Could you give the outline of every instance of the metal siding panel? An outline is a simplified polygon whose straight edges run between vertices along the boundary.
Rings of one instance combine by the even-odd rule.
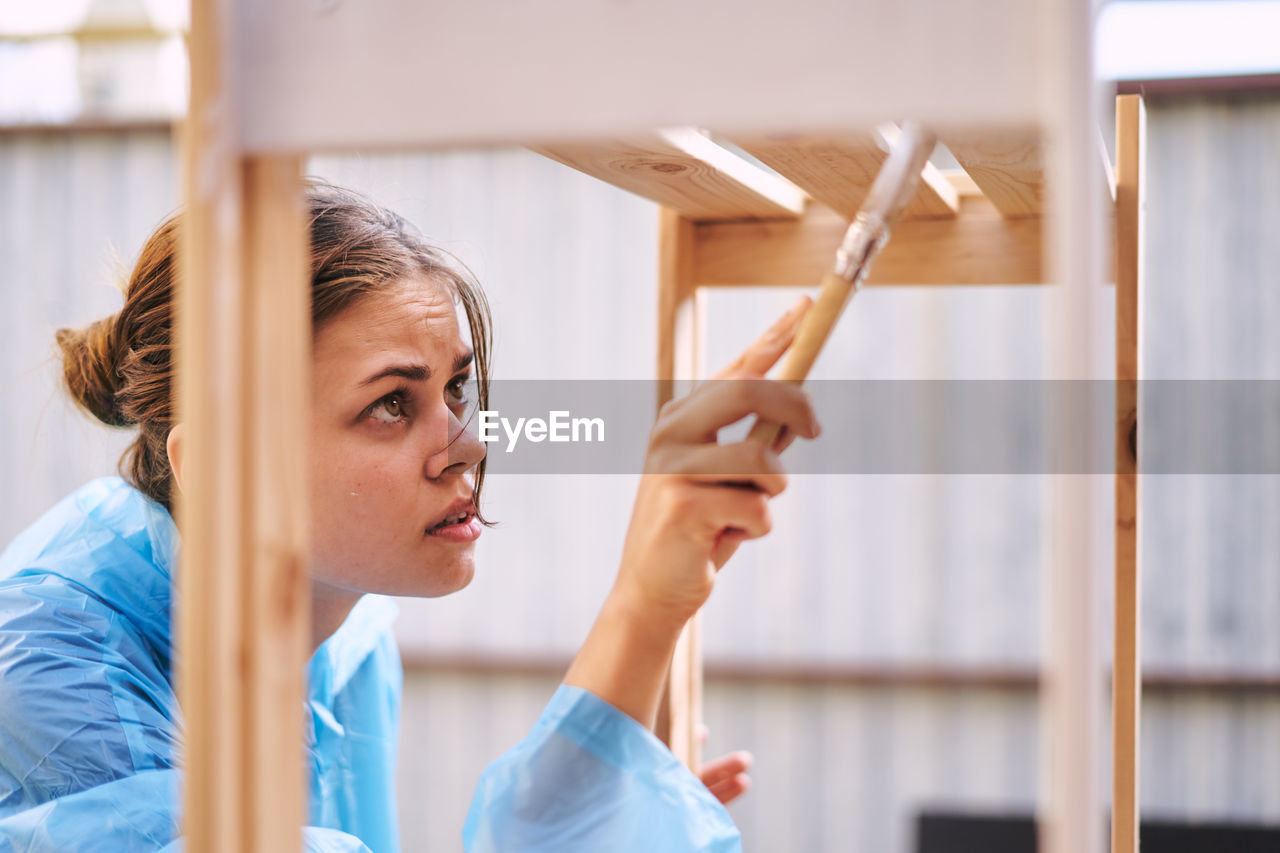
[[[798,477],[777,507],[775,535],[742,549],[707,614],[707,645],[712,656],[869,661],[900,660],[1029,663],[1038,657],[1039,500],[1036,485],[1013,477],[935,480]],[[654,207],[522,151],[382,154],[315,159],[312,169],[367,190],[460,255],[481,276],[500,316],[496,368],[505,376],[645,377],[652,373]],[[1037,782],[1035,699],[1024,692],[939,693],[896,689],[713,683],[708,689],[709,755],[744,747],[758,752],[756,788],[734,811],[752,850],[799,838],[816,849],[905,850],[909,815],[930,797],[987,809],[1030,807]],[[0,137],[0,408],[25,414],[0,425],[0,472],[11,485],[0,497],[0,533],[5,539],[84,478],[110,471],[125,439],[79,417],[53,388],[52,330],[92,320],[116,308],[105,246],[114,244],[126,265],[177,197],[167,134]],[[1151,103],[1149,287],[1144,305],[1144,368],[1151,377],[1280,376],[1280,336],[1264,332],[1280,320],[1280,242],[1268,239],[1280,217],[1280,135],[1280,100],[1186,100]],[[583,635],[611,580],[636,478],[493,478],[489,497],[503,528],[482,539],[475,589],[440,601],[406,602],[399,630],[408,648],[568,655]],[[1280,525],[1280,478],[1149,477],[1143,489],[1146,665],[1280,668]],[[1037,375],[1036,290],[869,291],[859,296],[820,368],[828,376],[871,377]],[[479,768],[524,735],[554,686],[554,679],[409,673],[406,683],[401,796],[406,849],[453,849]],[[1280,820],[1280,699],[1149,694],[1143,733],[1143,809],[1149,814]],[[794,292],[710,293],[710,366],[727,359],[791,301]],[[599,519],[573,539],[547,535],[574,517]],[[844,539],[813,535],[833,517],[848,520]]]

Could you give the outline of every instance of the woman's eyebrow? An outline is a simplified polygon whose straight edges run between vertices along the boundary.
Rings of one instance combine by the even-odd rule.
[[[384,378],[395,376],[404,378],[413,381],[424,381],[430,377],[432,373],[429,367],[419,364],[409,364],[405,365],[393,365],[385,368],[360,382],[361,387],[372,384]]]
[[[382,379],[394,376],[417,382],[424,381],[432,377],[432,371],[428,366],[420,364],[406,364],[402,365],[391,365],[366,378],[360,383],[361,387],[373,384]],[[474,358],[474,353],[471,349],[456,356],[453,363],[453,373],[460,372],[469,366]]]

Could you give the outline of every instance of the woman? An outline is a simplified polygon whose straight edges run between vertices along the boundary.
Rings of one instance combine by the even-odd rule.
[[[310,185],[313,334],[311,461],[313,654],[308,666],[310,813],[305,838],[310,851],[397,850],[393,773],[401,673],[390,627],[388,595],[441,596],[465,587],[474,572],[474,543],[485,525],[480,506],[485,452],[468,423],[477,406],[487,406],[490,323],[483,292],[393,214],[344,189]],[[149,239],[135,268],[121,313],[80,331],[59,331],[66,384],[80,405],[109,425],[139,428],[120,466],[126,478],[98,479],[72,494],[14,541],[0,561],[0,745],[0,850],[176,849],[181,720],[172,685],[171,588],[179,539],[170,512],[183,484],[184,425],[175,422],[172,398],[172,311],[176,221],[170,219]],[[664,409],[655,425],[615,585],[557,693],[527,738],[485,771],[463,831],[471,850],[736,850],[737,833],[719,801],[740,793],[742,763],[731,757],[698,781],[650,734],[677,633],[711,592],[716,572],[742,541],[768,532],[768,500],[786,486],[775,452],[755,444],[717,444],[717,429],[753,414],[784,424],[796,435],[815,437],[818,427],[804,392],[777,382],[712,383]],[[785,350],[808,303],[803,301],[721,375],[727,378],[761,377]],[[460,333],[457,308],[466,315],[470,342]]]

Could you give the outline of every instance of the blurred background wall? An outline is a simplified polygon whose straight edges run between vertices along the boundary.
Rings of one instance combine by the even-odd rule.
[[[924,808],[1029,815],[1038,786],[1037,669],[1040,656],[1040,481],[1028,476],[798,476],[777,503],[772,537],[744,547],[725,573],[706,613],[708,756],[743,747],[756,753],[755,788],[731,808],[750,850],[912,850],[914,817]],[[400,775],[401,818],[405,850],[456,850],[472,787],[484,765],[522,737],[549,697],[613,578],[635,482],[628,476],[497,476],[488,484],[488,512],[502,523],[479,542],[477,579],[466,591],[439,601],[403,601],[399,630],[407,670]],[[147,234],[177,203],[176,159],[164,99],[119,97],[148,107],[74,111],[78,126],[56,126],[65,116],[22,116],[0,131],[0,412],[0,540],[6,540],[88,477],[110,473],[128,438],[77,415],[56,388],[53,332],[117,310],[120,283]],[[1280,480],[1273,476],[1149,476],[1143,481],[1144,661],[1150,675],[1143,716],[1142,805],[1147,817],[1280,823]],[[388,152],[316,157],[310,172],[371,193],[473,267],[492,299],[497,329],[495,372],[499,378],[645,379],[655,364],[657,210],[653,205],[522,150]],[[1143,304],[1143,370],[1151,378],[1280,378],[1280,95],[1168,95],[1149,98],[1147,287]],[[1035,288],[896,288],[860,294],[814,374],[829,378],[1033,378],[1039,375],[1040,294]],[[792,301],[795,290],[709,293],[708,368],[726,362]],[[1110,565],[1110,528],[1097,535],[1098,566]],[[1110,518],[1110,484],[1098,477],[1100,515]]]

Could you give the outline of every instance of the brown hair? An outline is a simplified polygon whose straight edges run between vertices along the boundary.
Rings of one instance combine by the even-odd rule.
[[[120,460],[120,473],[139,490],[172,511],[172,476],[166,452],[167,435],[174,423],[173,300],[177,270],[176,243],[182,215],[176,214],[161,224],[146,242],[130,277],[121,311],[79,330],[61,329],[55,335],[62,354],[64,382],[75,402],[110,427],[139,427],[139,435]],[[420,274],[447,287],[466,313],[472,341],[479,409],[488,408],[491,320],[487,300],[476,279],[458,259],[431,245],[401,217],[357,193],[314,180],[305,187],[310,216],[310,256],[313,329],[317,328],[363,297],[382,290],[403,278]],[[478,504],[486,465],[482,460],[477,467],[474,491],[478,517],[485,523]]]

